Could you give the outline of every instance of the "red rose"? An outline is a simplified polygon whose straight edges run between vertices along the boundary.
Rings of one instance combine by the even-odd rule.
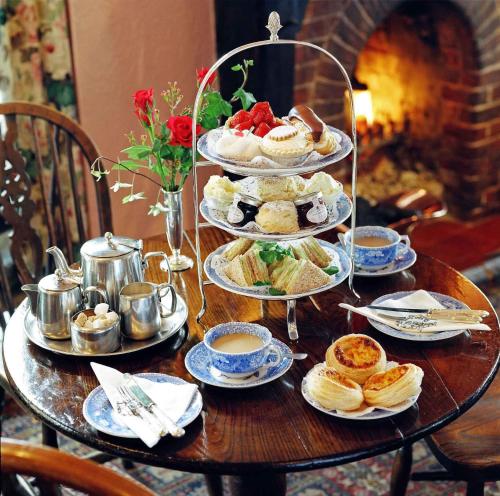
[[[137,90],[133,96],[134,99],[135,113],[139,119],[145,123],[146,125],[150,125],[150,120],[147,114],[148,112],[152,113],[154,104],[153,101],[153,89],[152,88],[145,90]]]
[[[171,132],[170,144],[175,146],[178,145],[191,148],[192,146],[192,118],[189,116],[171,116],[166,123]],[[196,126],[196,136],[201,132],[201,127],[198,123]]]
[[[202,69],[197,69],[196,72],[198,84],[201,84],[203,80],[207,73],[208,73],[209,69],[205,67],[200,68]],[[207,83],[208,85],[212,85],[216,77],[216,73],[214,72],[209,78]]]

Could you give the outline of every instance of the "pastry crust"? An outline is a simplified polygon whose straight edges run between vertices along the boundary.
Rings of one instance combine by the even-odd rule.
[[[273,129],[262,139],[261,150],[266,154],[272,158],[296,158],[305,155],[313,150],[313,144],[307,140],[303,134],[297,132],[296,128],[292,126],[280,126]]]
[[[349,334],[338,339],[327,349],[326,356],[326,362],[327,366],[332,367],[341,373],[359,384],[363,384],[369,377],[378,372],[386,370],[386,355],[384,350],[378,342],[369,336],[362,334]]]
[[[400,403],[420,393],[421,389],[421,384],[424,374],[422,369],[414,364],[409,363],[394,367],[386,371],[377,373],[373,375],[367,380],[363,386],[363,393],[367,404],[374,406],[391,407]]]
[[[334,369],[321,364],[315,367],[310,373],[308,377],[308,390],[310,395],[323,407],[329,410],[337,409],[346,411],[358,409],[363,401],[363,397],[362,388],[355,382],[344,376]]]

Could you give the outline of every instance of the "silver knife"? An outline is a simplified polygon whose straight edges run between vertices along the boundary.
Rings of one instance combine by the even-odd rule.
[[[398,312],[418,314],[423,314],[435,318],[443,318],[451,320],[460,320],[465,319],[480,322],[484,318],[489,316],[489,312],[481,310],[461,309],[431,309],[409,308],[403,308],[389,307],[378,305],[368,305],[365,307],[372,309],[393,312]]]
[[[132,375],[125,373],[123,378],[130,391],[145,408],[161,422],[169,433],[174,437],[181,437],[185,434],[185,430],[181,427],[180,427],[166,414],[161,409],[147,394],[139,385]]]

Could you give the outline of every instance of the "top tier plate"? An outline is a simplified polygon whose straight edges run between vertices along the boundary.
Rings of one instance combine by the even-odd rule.
[[[336,152],[323,157],[318,160],[307,160],[303,163],[295,166],[265,167],[255,165],[251,165],[247,162],[239,162],[223,158],[215,152],[214,144],[221,135],[225,127],[217,128],[201,136],[198,142],[198,150],[203,157],[209,161],[220,166],[227,171],[244,176],[283,176],[309,173],[317,171],[339,161],[347,156],[351,152],[353,147],[352,142],[349,136],[343,132],[333,127],[327,126],[335,135],[340,147]]]

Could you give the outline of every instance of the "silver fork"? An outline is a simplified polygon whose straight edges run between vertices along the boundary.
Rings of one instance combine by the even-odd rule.
[[[138,417],[150,424],[151,424],[153,420],[157,427],[161,428],[161,435],[167,434],[164,427],[156,418],[148,412],[132,394],[127,387],[122,385],[117,388],[118,392],[125,401],[124,402],[125,406],[133,413],[133,415]]]

